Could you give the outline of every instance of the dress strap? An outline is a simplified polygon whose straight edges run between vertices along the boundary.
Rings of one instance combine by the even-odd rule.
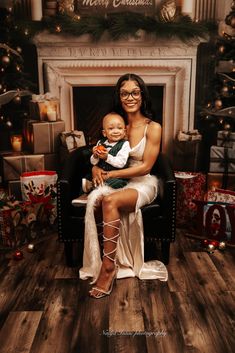
[[[144,131],[144,138],[146,136],[147,130],[149,123],[147,123]]]

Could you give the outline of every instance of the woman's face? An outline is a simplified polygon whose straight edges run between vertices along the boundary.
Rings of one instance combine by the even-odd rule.
[[[135,113],[139,111],[142,103],[142,99],[140,87],[136,81],[129,81],[129,80],[124,82],[120,89],[120,99],[122,106],[123,110],[128,114],[131,113]]]

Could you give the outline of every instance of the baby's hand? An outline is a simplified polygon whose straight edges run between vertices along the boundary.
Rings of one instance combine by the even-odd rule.
[[[96,159],[97,157],[98,159],[98,156],[96,152],[97,145],[96,147],[95,145],[92,149],[92,153]]]
[[[98,158],[106,160],[107,158],[108,152],[106,148],[102,145],[98,145],[100,146],[96,146],[93,148],[93,152],[96,156],[97,155]]]

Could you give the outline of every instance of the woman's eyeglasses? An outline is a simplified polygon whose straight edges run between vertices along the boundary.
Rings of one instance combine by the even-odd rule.
[[[141,90],[133,90],[132,92],[122,91],[120,92],[120,96],[121,100],[125,100],[129,99],[130,95],[131,95],[133,99],[138,100],[141,96]]]

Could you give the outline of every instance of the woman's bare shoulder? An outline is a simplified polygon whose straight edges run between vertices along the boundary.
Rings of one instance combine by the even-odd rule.
[[[156,134],[156,132],[160,132],[161,134],[161,125],[159,123],[154,121],[150,121],[149,124],[148,132],[154,132],[152,133]]]

